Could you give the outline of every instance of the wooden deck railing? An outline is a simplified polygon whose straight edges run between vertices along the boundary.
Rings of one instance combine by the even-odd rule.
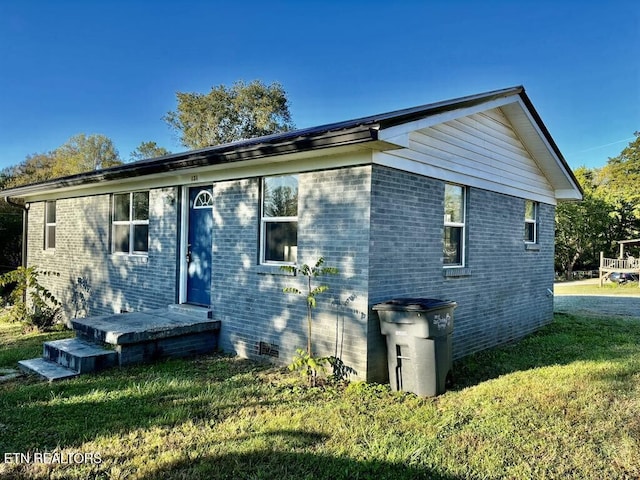
[[[627,273],[633,273],[640,277],[640,259],[632,257],[621,259],[605,258],[603,252],[601,252],[600,259],[600,266],[599,270],[600,278],[600,286],[602,286],[605,279],[609,277],[610,274],[614,272]],[[640,280],[639,283],[639,288],[640,286]]]
[[[601,268],[608,270],[640,270],[640,259],[616,259],[601,257]]]

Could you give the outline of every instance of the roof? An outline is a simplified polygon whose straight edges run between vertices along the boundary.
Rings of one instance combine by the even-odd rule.
[[[378,131],[446,112],[480,105],[497,99],[515,96],[519,96],[569,177],[581,193],[579,184],[561,153],[526,94],[523,86],[516,86],[503,89],[355,119],[261,137],[129,163],[119,166],[50,180],[5,190],[1,194],[6,198],[18,198],[41,193],[65,187],[71,187],[140,176],[169,172],[204,166],[217,165],[301,152],[307,152],[334,147],[362,144],[378,140]]]

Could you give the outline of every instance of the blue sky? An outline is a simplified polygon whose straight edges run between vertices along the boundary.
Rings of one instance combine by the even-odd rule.
[[[617,155],[640,129],[640,9],[631,1],[584,2],[572,1],[324,1],[136,1],[0,0],[0,168],[21,162],[28,154],[51,151],[77,133],[99,133],[111,137],[124,160],[143,141],[154,141],[174,152],[185,150],[161,117],[176,106],[175,91],[208,92],[212,86],[256,79],[281,82],[288,94],[294,123],[303,128],[522,84],[571,167],[601,167],[609,157]]]

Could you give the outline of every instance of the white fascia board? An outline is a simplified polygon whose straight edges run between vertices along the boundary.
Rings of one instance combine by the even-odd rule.
[[[574,181],[563,162],[557,155],[523,101],[518,97],[517,105],[528,120],[530,126],[535,132],[535,136],[527,135],[526,132],[518,131],[516,122],[511,117],[509,107],[502,110],[512,123],[517,134],[555,190],[557,199],[564,199],[581,200],[582,196],[580,192],[580,188]],[[544,155],[537,154],[532,147],[533,142],[543,145],[545,150]],[[561,178],[561,182],[557,181]]]
[[[509,96],[496,99],[472,106],[448,111],[428,116],[427,117],[391,127],[380,129],[378,135],[378,139],[383,141],[407,148],[409,147],[409,139],[408,137],[410,132],[426,128],[470,115],[506,105],[518,101],[519,97],[516,93]]]
[[[46,191],[23,196],[26,202],[32,202],[57,199],[98,195],[128,191],[142,190],[189,185],[199,185],[236,179],[304,172],[370,164],[372,160],[372,143],[358,146],[337,147],[333,149],[323,150],[323,155],[313,152],[277,156],[246,161],[220,164],[120,179],[104,182],[87,184],[70,187],[53,188]]]
[[[557,200],[562,201],[581,201],[584,197],[575,189],[559,189],[555,191]]]

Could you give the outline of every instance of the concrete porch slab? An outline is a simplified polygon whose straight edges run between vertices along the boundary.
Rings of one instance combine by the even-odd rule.
[[[218,332],[220,328],[220,322],[207,317],[196,316],[167,308],[158,310],[111,315],[72,320],[73,329],[85,339],[101,342],[113,345],[123,345],[140,343],[184,335],[206,332]]]

